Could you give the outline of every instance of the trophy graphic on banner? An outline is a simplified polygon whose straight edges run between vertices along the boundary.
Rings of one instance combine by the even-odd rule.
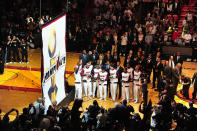
[[[50,58],[50,67],[54,66],[57,62],[55,54],[56,50],[56,32],[55,28],[51,28],[49,36],[48,50]],[[48,94],[51,101],[52,104],[55,100],[56,102],[56,96],[58,89],[56,85],[56,76],[54,73],[51,77],[51,87],[49,89]]]

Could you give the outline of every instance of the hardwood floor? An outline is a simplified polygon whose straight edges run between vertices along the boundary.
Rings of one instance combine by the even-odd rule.
[[[5,73],[2,75],[0,75],[0,86],[15,87],[21,87],[37,89],[41,89],[41,75],[40,71],[41,63],[41,50],[30,50],[29,53],[29,63],[25,64],[13,63],[5,65]],[[27,106],[31,103],[36,102],[37,98],[42,97],[41,92],[37,92],[23,91],[11,90],[14,88],[9,88],[7,89],[1,89],[0,92],[0,109],[2,110],[3,114],[7,112],[11,109],[14,108],[18,109],[20,113],[22,113],[22,109]],[[72,72],[78,60],[80,54],[79,53],[67,52],[66,72],[67,71]],[[149,84],[148,86],[149,88],[148,99],[151,99],[154,106],[158,101],[158,93],[151,89],[152,85],[153,84]],[[184,63],[183,66],[183,72],[190,75],[191,76],[195,70],[192,69],[196,68],[196,62],[195,64],[189,63]],[[114,107],[115,102],[112,101],[108,98],[107,101],[101,101],[97,99],[100,106],[101,106],[108,109]],[[83,106],[84,112],[90,104],[92,104],[93,100],[84,100],[83,105]],[[69,74],[67,74],[69,84],[74,86],[74,76]],[[188,105],[188,103],[182,100],[175,96],[175,100],[186,105]],[[139,104],[135,104],[132,102],[128,103],[131,104],[134,108],[137,113]],[[12,119],[16,116],[13,113],[13,117],[11,114],[10,118]],[[71,109],[73,102],[68,105]],[[121,62],[123,65],[123,58],[121,58]],[[141,94],[140,96],[140,102],[142,99]],[[121,101],[119,100],[115,101],[119,103]]]

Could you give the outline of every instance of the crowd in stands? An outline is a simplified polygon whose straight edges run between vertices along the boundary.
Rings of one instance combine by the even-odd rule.
[[[101,1],[96,2],[96,8],[93,9],[94,13],[94,18],[90,17],[89,20],[85,18],[85,23],[83,19],[76,25],[71,24],[68,31],[68,43],[72,43],[74,50],[78,45],[83,47],[77,50],[81,51],[85,49],[91,50],[96,48],[99,53],[106,53],[109,49],[113,56],[114,52],[116,52],[121,55],[126,55],[131,48],[136,54],[139,47],[146,52],[146,56],[157,48],[160,48],[164,45],[191,47],[194,49],[194,55],[193,59],[196,59],[196,53],[195,55],[196,47],[196,17],[194,14],[190,13],[187,14],[183,26],[183,32],[179,33],[178,30],[178,22],[180,10],[185,3],[181,0],[171,1],[172,0],[166,1],[157,0],[154,4],[147,6],[143,6],[142,1],[135,0],[127,1],[112,1],[105,0],[102,4]],[[152,8],[141,15],[140,14],[140,8]]]
[[[180,131],[188,131],[197,129],[196,125],[197,115],[197,109],[193,107],[193,102],[189,103],[189,108],[181,104],[174,101],[170,101],[168,97],[164,95],[159,101],[157,106],[152,106],[151,99],[148,104],[149,105],[144,105],[142,101],[139,106],[139,112],[143,114],[142,117],[137,113],[131,105],[127,104],[126,100],[122,101],[122,103],[115,103],[115,106],[110,108],[107,110],[100,106],[96,100],[94,100],[92,105],[87,108],[87,111],[84,111],[82,107],[83,100],[76,99],[71,110],[67,107],[57,107],[55,103],[49,107],[46,114],[44,114],[43,100],[40,97],[37,102],[34,103],[23,109],[23,113],[19,115],[18,110],[12,109],[2,117],[0,117],[0,127],[2,131],[36,131],[41,130],[54,131],[58,131],[75,130],[79,131],[83,130],[108,131],[112,131],[114,130],[121,131],[124,129],[126,131],[148,131],[151,129],[154,131],[165,131],[169,130]],[[15,111],[17,115],[13,121],[9,121],[9,115]],[[171,126],[176,124],[176,126]]]
[[[67,46],[69,50],[81,51],[84,49],[92,50],[96,47],[99,53],[102,52],[102,53],[112,49],[112,54],[115,52],[123,54],[128,53],[128,48],[133,50],[140,47],[144,50],[147,50],[147,54],[152,50],[163,45],[189,46],[194,49],[193,59],[195,60],[196,54],[195,55],[196,47],[196,15],[190,11],[185,17],[183,21],[183,32],[179,33],[178,30],[178,21],[181,7],[187,2],[183,0],[156,0],[149,4],[145,3],[141,0],[125,0],[121,1],[117,0],[96,0],[92,3],[91,1],[85,0],[79,3],[75,1],[68,2],[68,4],[64,1],[44,3],[46,2],[41,3],[41,13],[40,10],[40,5],[39,1],[24,1],[16,0],[12,2],[1,2],[2,11],[1,22],[1,41],[6,43],[8,36],[12,36],[14,35],[20,38],[24,38],[28,42],[27,36],[32,36],[32,43],[30,46],[33,48],[41,48],[41,33],[40,26],[51,20],[63,11],[67,13],[68,18],[67,25],[67,31],[68,43],[72,43]],[[92,4],[94,4],[93,8],[89,7],[89,11],[82,11]],[[117,36],[117,40],[115,43],[113,38]],[[61,8],[54,8],[60,4]],[[83,47],[78,50],[77,46]],[[148,34],[151,34],[150,38]],[[103,47],[107,47],[104,50]]]

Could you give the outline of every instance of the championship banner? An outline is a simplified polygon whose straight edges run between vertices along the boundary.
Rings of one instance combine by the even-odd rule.
[[[66,16],[65,14],[63,15],[42,27],[42,41],[43,45],[42,50],[43,61],[42,68],[42,91],[43,97],[45,101],[45,112],[48,108],[50,104],[51,105],[54,101],[56,101],[58,105],[66,96],[65,91],[65,75],[66,55],[66,45],[65,41],[66,31]]]

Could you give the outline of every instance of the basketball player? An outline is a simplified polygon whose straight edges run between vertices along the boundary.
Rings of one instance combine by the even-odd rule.
[[[8,40],[6,46],[7,50],[6,54],[7,54],[6,64],[9,63],[11,63],[11,57],[12,45],[12,41],[11,36],[8,36]]]
[[[133,73],[134,69],[128,64],[127,65],[127,71],[130,75],[130,80],[129,84],[130,88],[130,94],[131,92],[130,96],[130,99],[133,100],[134,95],[134,91],[133,78]]]
[[[81,76],[82,66],[82,62],[81,59],[75,67],[74,70],[75,84],[75,99],[82,99],[82,80]]]
[[[110,68],[109,72],[110,84],[110,88],[111,92],[112,100],[115,101],[117,92],[118,77],[118,73],[117,69],[114,68],[114,65],[111,65]]]
[[[98,100],[100,100],[104,99],[106,102],[107,98],[107,86],[108,76],[108,72],[104,70],[106,69],[104,68],[103,67],[101,73],[100,71],[98,75],[99,83],[99,93],[100,99]],[[103,90],[104,92],[104,97],[103,94]]]
[[[22,58],[22,62],[28,62],[28,57],[27,44],[23,38],[22,37],[21,44],[21,52]],[[25,61],[24,59],[25,57]]]
[[[121,77],[122,77],[121,82],[122,80],[122,97],[124,101],[126,99],[128,103],[129,101],[129,96],[130,82],[130,74],[127,70],[129,69],[125,68],[124,67],[124,72],[122,72]]]
[[[19,53],[19,48],[18,50],[19,46],[20,41],[19,38],[18,38],[14,35],[13,34],[13,38],[11,42],[12,43],[13,57],[13,61],[16,62],[16,57],[19,63],[20,62]]]
[[[86,98],[87,96],[87,92],[88,90],[88,95],[90,99],[92,95],[92,85],[91,80],[92,66],[90,62],[88,62],[84,67],[82,70],[81,74],[83,82],[84,90],[84,94]]]
[[[100,65],[96,65],[94,69],[93,70],[93,75],[91,76],[93,76],[92,80],[93,84],[93,98],[95,98],[96,94],[95,95],[96,91],[96,89],[98,93],[99,82],[97,78],[98,78],[99,71],[100,73],[102,71],[100,67]]]
[[[136,65],[134,72],[134,98],[135,102],[133,103],[138,103],[139,101],[140,91],[141,79],[140,81],[141,71],[139,69],[139,65]]]

